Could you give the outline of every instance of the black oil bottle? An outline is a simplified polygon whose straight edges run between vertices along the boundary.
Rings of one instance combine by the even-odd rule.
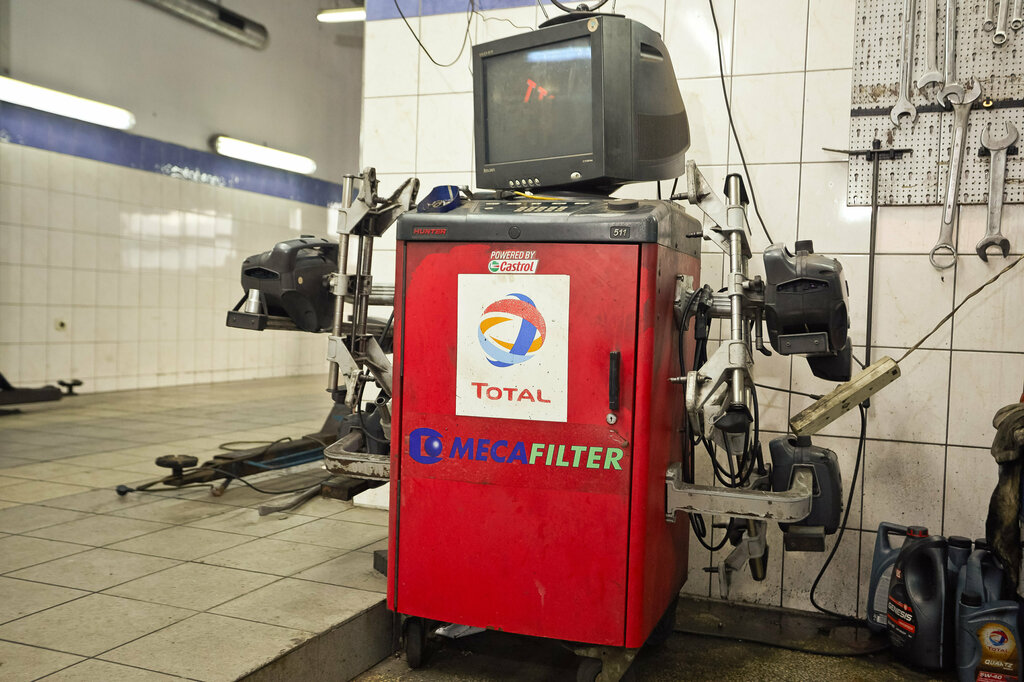
[[[890,536],[906,536],[908,527],[888,522],[882,522],[878,528],[872,561],[867,608],[867,628],[879,633],[887,632],[887,611],[888,596],[894,563],[899,556],[900,547],[894,547],[890,542]]]
[[[907,529],[907,536],[894,565],[887,606],[888,632],[895,656],[902,662],[912,666],[928,669],[943,669],[952,663],[952,606],[948,562],[948,547],[946,539],[941,536],[929,536],[926,527],[912,526]]]

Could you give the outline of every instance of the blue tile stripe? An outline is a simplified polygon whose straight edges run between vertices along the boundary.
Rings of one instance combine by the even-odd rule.
[[[244,190],[321,206],[328,206],[341,201],[342,185],[286,171],[271,168],[120,131],[0,101],[0,140],[13,143],[219,186]]]
[[[464,13],[468,10],[470,0],[397,0],[402,12],[407,18],[417,16],[425,16],[449,13]],[[366,0],[367,21],[399,18],[400,14],[395,4],[395,0]],[[488,10],[530,6],[535,4],[536,0],[475,0],[475,9],[483,11]]]

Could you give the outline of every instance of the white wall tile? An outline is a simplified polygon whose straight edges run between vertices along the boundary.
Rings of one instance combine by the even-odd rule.
[[[753,182],[746,181],[748,193],[753,186],[760,213],[774,242],[788,244],[791,250],[797,237],[800,172],[800,164],[769,164],[759,165],[749,164],[748,168]],[[755,252],[762,252],[767,245],[768,241],[757,217],[753,203],[747,209],[748,223],[751,231],[750,240],[751,249]],[[729,173],[738,173],[747,180],[747,174],[736,157],[729,168]]]
[[[1021,336],[1024,325],[1024,314],[1019,297],[1022,290],[1023,273],[1015,270],[1008,273],[986,288],[964,305],[954,318],[953,323],[954,347],[962,350],[982,350],[1012,352],[1018,353],[1024,351]],[[1001,258],[992,258],[986,263],[977,258],[966,256],[961,258],[956,270],[957,284],[956,288],[958,305],[970,293],[983,284],[1005,267],[1006,262]],[[930,276],[934,279],[938,276],[933,272]]]
[[[18,264],[22,264],[22,228],[18,225],[10,225],[0,224],[0,263]]]
[[[22,184],[22,159],[21,146],[4,142],[0,142],[0,183]]]
[[[850,94],[852,86],[852,69],[807,72],[804,99],[803,142],[802,161],[835,161],[836,153],[823,151],[823,148],[843,149],[847,148],[849,137],[850,115]]]
[[[50,267],[65,268],[72,267],[74,260],[74,233],[55,230],[49,230],[47,233],[47,263]]]
[[[954,445],[990,448],[995,432],[992,423],[993,416],[1000,407],[1019,401],[1024,373],[1024,353],[961,352],[956,350],[953,355],[950,384],[949,427],[949,444]]]
[[[876,241],[876,253],[899,253],[928,254],[936,241],[943,210],[941,206],[901,206],[897,207],[879,207]]]
[[[876,257],[875,272],[873,345],[910,347],[933,328],[936,322],[949,312],[953,305],[953,278],[939,278],[926,255],[884,255]],[[924,348],[949,348],[950,332],[947,323],[925,342]]]
[[[870,207],[851,207],[846,204],[847,163],[815,163],[802,165],[800,201],[799,239],[813,239],[817,251],[834,254],[867,253],[870,242]]]
[[[21,342],[21,323],[22,311],[21,306],[5,304],[0,304],[0,344],[16,344]]]
[[[363,85],[364,98],[403,95],[416,95],[418,85],[418,64],[420,57],[419,48],[408,28],[401,18],[390,20],[382,20],[366,22],[364,36],[364,54],[368,56],[363,61],[364,74]],[[413,29],[419,32],[420,19],[412,16],[409,21]]]
[[[49,164],[48,157],[50,153],[39,149],[22,146],[21,150],[22,160],[22,181],[24,185],[37,188],[45,189],[49,188]]]
[[[946,439],[947,411],[947,396],[951,399],[955,392],[951,390],[949,382],[950,352],[920,349],[900,362],[901,377],[872,397],[868,433],[871,438],[912,441],[928,443],[944,443]],[[901,349],[879,347],[874,350],[874,359],[887,355],[897,360],[904,354]]]
[[[736,0],[735,41],[733,74],[753,74],[803,71],[805,60],[805,39],[807,22],[808,0],[774,0],[768,3],[761,0]]]
[[[864,528],[875,528],[884,520],[904,525],[924,525],[937,534],[942,526],[942,510],[945,446],[869,440],[865,464],[864,503]]]
[[[49,223],[48,215],[49,211],[48,195],[46,190],[36,187],[24,186],[21,190],[21,205],[22,223],[27,226],[40,227],[47,227]]]
[[[419,95],[448,93],[472,92],[472,41],[475,31],[472,21],[467,21],[464,15],[452,14],[420,17],[420,39],[434,60],[445,66],[436,65],[426,54],[421,53],[419,60]]]
[[[959,229],[956,241],[958,254],[977,260],[976,250],[978,241],[986,234],[987,224],[987,206],[981,205],[961,206]],[[1024,204],[1004,204],[1000,228],[1001,233],[1010,241],[1010,252],[1015,255],[1024,252]],[[998,248],[989,248],[989,261],[997,263],[1003,259]],[[933,238],[938,234],[938,221],[936,221]]]
[[[718,49],[711,13],[707,2],[673,2],[666,3],[666,24],[664,34],[677,78],[699,78],[720,75]],[[734,0],[715,0],[714,4],[722,45],[722,55],[726,75],[731,74],[733,49],[733,24]]]
[[[804,91],[804,73],[767,74],[765,75],[737,76],[732,79],[731,104],[736,133],[739,138],[748,164],[791,162],[800,161],[801,145],[802,107]],[[737,152],[734,141],[731,146],[730,157]]]
[[[49,273],[45,267],[37,266],[23,266],[22,269],[23,280],[22,285],[22,304],[27,306],[44,305],[46,302],[48,287]]]
[[[417,130],[417,163],[416,168],[418,172],[467,172],[473,170],[473,105],[472,94],[425,95],[419,98],[419,114]]]
[[[846,68],[852,67],[854,36],[855,0],[810,0],[809,5],[807,48],[807,70]]]
[[[373,166],[382,173],[413,173],[416,168],[417,97],[392,97],[368,99],[364,100],[363,121],[364,121],[361,151],[361,167]]]
[[[988,502],[998,480],[998,466],[988,448],[966,448],[949,446],[946,453],[946,485],[945,489],[943,535],[961,535],[973,538],[985,536],[985,524],[988,508]]]
[[[0,266],[0,303],[5,304],[19,304],[21,297],[22,275],[20,265],[5,264]]]
[[[859,558],[858,532],[854,530],[845,533],[841,543],[828,569],[819,584],[814,598],[822,607],[853,616],[857,607],[857,581],[850,578],[857,574]],[[826,557],[837,540],[837,535],[826,536],[826,554],[797,552],[786,552],[784,558],[785,579],[782,594],[782,607],[812,610],[809,595],[810,588]]]
[[[719,78],[681,79],[678,84],[688,116],[691,140],[690,148],[687,153],[687,159],[695,161],[699,166],[727,164],[728,158],[729,142],[731,134],[721,84]]]
[[[13,224],[22,222],[22,191],[20,186],[11,184],[0,184],[0,223],[4,223]]]
[[[73,165],[74,157],[63,154],[47,152],[48,168],[48,189],[54,192],[66,192],[70,193],[74,191]]]

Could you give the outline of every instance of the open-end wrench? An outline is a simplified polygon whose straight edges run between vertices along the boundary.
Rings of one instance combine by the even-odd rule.
[[[983,22],[983,30],[990,32],[994,30],[996,25],[995,14],[996,16],[996,0],[987,0],[986,5],[986,13]]]
[[[898,99],[890,113],[891,119],[896,126],[900,126],[900,121],[903,116],[909,116],[911,124],[916,120],[917,111],[910,99],[912,83],[914,44],[915,37],[914,26],[917,0],[904,0],[903,29],[902,35],[899,92]]]
[[[1001,219],[1005,181],[1007,150],[1017,140],[1018,134],[1017,130],[1011,122],[1005,121],[1006,135],[993,139],[991,135],[991,121],[981,133],[981,145],[990,151],[990,167],[987,228],[986,235],[977,243],[976,250],[980,258],[987,263],[987,252],[990,247],[995,246],[999,247],[1004,258],[1009,254],[1010,246],[1009,240],[1001,234]]]
[[[951,143],[947,188],[939,239],[930,252],[930,261],[936,269],[947,269],[956,263],[956,251],[953,242],[953,235],[957,227],[959,215],[958,209],[960,180],[966,148],[967,128],[972,105],[981,95],[980,84],[976,79],[973,86],[964,96],[961,102],[954,102],[953,106],[955,118]],[[941,255],[949,258],[948,263],[937,258]]]
[[[917,79],[917,87],[922,90],[926,85],[943,83],[943,77],[937,66],[937,0],[926,0],[925,30],[926,34],[926,72]]]
[[[995,32],[992,39],[994,44],[998,46],[1002,46],[1006,44],[1009,36],[1008,31],[1009,14],[1011,0],[1000,0],[998,13],[998,17]]]
[[[1015,0],[1014,2],[1012,15],[1010,19],[1010,27],[1015,31],[1020,31],[1024,26],[1024,16],[1022,16],[1022,0]]]
[[[948,106],[951,102],[962,101],[965,93],[963,87],[956,82],[956,38],[957,0],[946,0],[945,54],[945,60],[944,67],[945,71],[944,86],[936,95],[936,101],[944,106]]]

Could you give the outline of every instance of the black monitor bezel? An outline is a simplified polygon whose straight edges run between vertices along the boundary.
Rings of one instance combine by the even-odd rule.
[[[475,153],[477,186],[486,189],[518,190],[583,184],[606,176],[606,141],[605,130],[604,81],[607,71],[604,35],[605,22],[602,17],[593,17],[508,37],[473,47]],[[592,126],[593,130],[592,151],[586,154],[562,157],[534,159],[490,164],[486,162],[486,93],[484,60],[490,57],[517,52],[565,41],[586,36],[590,40],[592,60]],[[579,179],[570,179],[570,174],[576,170],[581,174]],[[524,184],[525,180],[537,180],[536,184]]]

